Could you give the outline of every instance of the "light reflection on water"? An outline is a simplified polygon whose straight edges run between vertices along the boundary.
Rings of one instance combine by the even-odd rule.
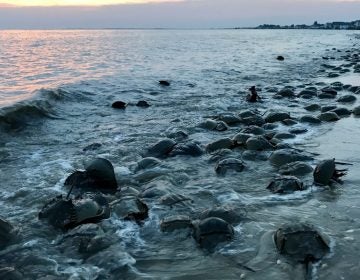
[[[327,233],[335,244],[334,255],[323,261],[318,271],[319,279],[352,279],[357,274],[360,244],[353,241],[359,238],[359,215],[357,167],[351,167],[343,187],[332,190],[315,188],[278,199],[264,188],[277,171],[266,162],[247,162],[246,172],[222,177],[215,176],[214,163],[209,163],[207,154],[200,158],[177,157],[164,160],[160,169],[162,176],[155,183],[168,188],[173,192],[191,196],[195,203],[176,208],[166,208],[155,200],[149,201],[150,217],[143,226],[121,221],[114,217],[100,225],[120,241],[94,259],[83,261],[74,248],[64,248],[56,245],[60,235],[36,219],[38,211],[49,198],[66,191],[62,186],[67,175],[74,169],[81,169],[88,158],[101,155],[112,161],[120,181],[129,182],[131,167],[139,161],[145,148],[173,130],[185,129],[191,138],[205,145],[214,140],[235,135],[241,128],[233,127],[222,133],[205,131],[195,127],[204,118],[224,111],[237,112],[250,106],[243,102],[242,94],[250,85],[257,84],[262,87],[290,85],[297,86],[316,78],[325,49],[348,47],[351,32],[313,31],[206,30],[180,31],[0,31],[0,105],[8,105],[33,95],[33,90],[41,88],[56,88],[52,91],[35,93],[51,103],[51,113],[58,118],[30,122],[28,127],[21,131],[11,131],[0,139],[0,179],[4,196],[0,203],[0,208],[12,222],[23,226],[24,240],[19,244],[32,246],[31,252],[13,254],[20,259],[24,270],[33,276],[49,274],[66,280],[72,273],[91,279],[114,269],[113,279],[129,278],[178,279],[237,279],[243,274],[250,279],[289,279],[290,264],[272,265],[256,273],[249,273],[236,263],[245,263],[256,255],[261,236],[286,221],[307,220],[317,225]],[[213,255],[199,249],[188,233],[163,234],[159,228],[159,220],[168,214],[187,213],[194,214],[209,207],[231,203],[245,207],[249,218],[237,227],[235,239]],[[335,157],[345,161],[357,162],[356,148],[357,138],[351,128],[358,128],[358,119],[349,118],[339,121],[331,133],[317,139],[321,146],[313,151],[321,154],[320,158]],[[304,113],[302,107],[310,101],[273,101],[270,93],[263,91],[264,103],[253,105],[263,113],[270,108],[289,111],[294,116]],[[118,99],[133,103],[141,99],[147,99],[153,106],[144,110],[131,105],[123,112],[111,109],[110,104]],[[36,270],[22,258],[31,254],[39,257],[49,255],[58,263],[54,272],[54,264],[35,265]],[[319,130],[328,130],[329,126],[308,128],[310,133],[291,141],[302,143],[311,142]],[[81,149],[94,142],[103,143],[98,151],[86,153]],[[156,84],[159,79],[170,79],[173,85],[165,89]],[[128,263],[129,267],[118,270],[117,263]],[[275,59],[280,54],[286,58],[282,64]],[[141,190],[149,185],[142,183],[134,186]],[[288,127],[281,125],[278,129],[286,132]],[[234,150],[233,155],[240,156],[240,150]],[[354,135],[349,141],[343,135]],[[289,109],[289,104],[298,106]],[[328,101],[320,101],[323,106]]]

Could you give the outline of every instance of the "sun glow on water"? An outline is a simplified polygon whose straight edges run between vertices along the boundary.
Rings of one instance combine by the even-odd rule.
[[[173,0],[33,0],[29,1],[25,0],[20,0],[2,1],[0,0],[0,3],[3,3],[7,5],[24,6],[80,6],[96,6],[116,4],[132,4],[139,3],[160,2],[173,2]]]

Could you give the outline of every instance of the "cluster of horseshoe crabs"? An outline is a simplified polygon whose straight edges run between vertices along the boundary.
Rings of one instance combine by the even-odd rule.
[[[145,151],[144,156],[134,169],[138,180],[147,181],[158,174],[149,172],[152,168],[161,165],[162,159],[180,155],[185,156],[201,156],[206,152],[210,154],[210,162],[215,162],[215,174],[222,176],[227,176],[229,172],[243,172],[247,167],[246,163],[240,158],[233,155],[233,149],[240,149],[247,158],[267,160],[258,156],[268,154],[269,161],[279,172],[268,185],[267,189],[276,194],[287,194],[297,191],[303,191],[308,187],[297,176],[305,176],[314,170],[306,161],[314,160],[312,156],[282,143],[282,139],[286,139],[288,135],[274,131],[269,133],[263,128],[256,125],[262,124],[271,129],[275,127],[274,123],[291,119],[288,113],[271,113],[262,122],[262,117],[252,111],[238,118],[228,116],[220,118],[216,122],[229,122],[229,126],[243,121],[248,125],[232,138],[222,138],[209,144],[203,149],[199,143],[187,140],[187,134],[176,135],[175,139],[167,138],[160,140]],[[97,234],[100,230],[95,224],[110,217],[112,212],[120,219],[135,221],[139,223],[148,217],[149,208],[140,197],[150,197],[160,195],[162,190],[152,191],[146,190],[142,193],[131,187],[119,188],[115,176],[114,168],[108,160],[101,158],[96,158],[88,163],[83,171],[79,170],[74,172],[66,179],[65,184],[70,189],[67,197],[59,196],[46,203],[39,214],[39,218],[47,220],[49,224],[66,232],[72,229],[67,236],[75,237],[85,231],[93,231],[94,235],[90,238],[81,240],[78,250],[87,254],[107,246],[107,242],[100,238]],[[243,221],[245,215],[238,209],[221,207],[205,210],[195,217],[184,215],[167,216],[161,220],[160,227],[162,231],[167,232],[184,229],[190,230],[192,236],[199,246],[211,252],[221,243],[231,241],[235,234],[234,226]],[[311,264],[321,259],[329,250],[328,244],[318,231],[307,225],[295,224],[279,228],[273,236],[276,247],[279,253],[289,257],[295,261],[303,263],[309,271]],[[344,170],[336,170],[334,159],[320,162],[313,173],[315,184],[328,185],[332,180],[337,180],[345,174]],[[171,206],[191,200],[187,197],[179,194],[163,194],[158,201],[162,204]],[[219,126],[210,126],[214,129]],[[249,265],[249,270],[254,271]]]

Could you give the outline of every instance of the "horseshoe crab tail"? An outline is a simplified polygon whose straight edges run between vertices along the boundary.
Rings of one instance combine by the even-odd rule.
[[[70,196],[74,186],[74,185],[75,184],[71,185],[71,187],[66,197],[66,200],[68,200]]]
[[[306,267],[305,274],[305,280],[310,280],[314,279],[313,276],[313,270],[314,266],[313,259],[312,257],[308,257],[307,259],[306,257],[305,264],[305,269]]]
[[[343,162],[335,161],[335,164],[340,165],[347,165],[352,166],[355,164],[351,163]]]

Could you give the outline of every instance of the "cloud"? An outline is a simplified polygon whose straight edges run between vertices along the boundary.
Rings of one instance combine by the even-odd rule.
[[[4,8],[0,9],[0,28],[197,28],[220,27],[255,26],[264,23],[286,24],[291,23],[312,23],[315,19],[320,22],[333,21],[351,21],[359,18],[360,5],[359,1],[343,2],[328,0],[313,1],[307,0],[254,0],[250,1],[244,0],[188,0],[180,2],[176,2],[118,5],[95,7],[40,7]]]

